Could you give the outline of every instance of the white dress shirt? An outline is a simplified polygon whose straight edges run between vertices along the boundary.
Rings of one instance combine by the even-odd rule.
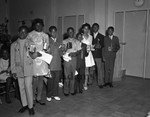
[[[56,38],[51,37],[54,42],[56,42]]]
[[[97,31],[95,34],[94,32],[94,39],[95,39],[98,33]]]
[[[113,39],[113,35],[109,36],[110,39],[112,40]]]

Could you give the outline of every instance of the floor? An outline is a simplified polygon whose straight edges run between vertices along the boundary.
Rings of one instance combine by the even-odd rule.
[[[146,114],[150,109],[150,80],[145,80],[138,78],[125,77],[125,78],[120,81],[114,83],[114,88],[110,88],[108,87],[103,89],[99,89],[95,83],[91,86],[90,85],[89,90],[83,92],[85,93],[81,94],[78,94],[74,96],[65,97],[62,92],[62,89],[60,89],[60,96],[63,100],[59,101],[52,100],[52,102],[47,102],[44,100],[46,103],[46,106],[42,106],[38,105],[35,106],[35,110],[36,114],[33,116],[38,117],[144,117]],[[0,105],[0,117],[27,117],[29,116],[28,111],[22,114],[17,113],[18,109],[21,107],[20,103],[17,99],[13,98],[12,99],[12,104],[6,104],[4,100],[4,96],[0,98],[2,98],[3,104]],[[45,90],[43,93],[43,99],[45,99]]]

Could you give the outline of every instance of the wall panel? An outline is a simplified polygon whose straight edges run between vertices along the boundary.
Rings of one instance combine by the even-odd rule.
[[[146,31],[146,14],[147,12],[143,10],[144,11],[140,11],[126,12],[125,25],[125,40],[127,44],[125,47],[124,54],[124,60],[123,65],[126,69],[127,76],[128,75],[136,76],[141,77],[143,77],[144,73],[144,71],[145,49]]]
[[[124,12],[116,12],[115,15],[115,35],[117,35],[119,39],[119,42],[123,42],[123,28],[124,16]],[[115,64],[114,74],[114,78],[119,78],[120,76],[122,64],[122,54],[123,50],[122,52],[123,48],[122,50],[122,45],[120,45],[121,48],[120,49],[117,53]]]

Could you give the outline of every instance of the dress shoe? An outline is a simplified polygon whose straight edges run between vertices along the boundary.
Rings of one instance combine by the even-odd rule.
[[[49,103],[52,99],[51,97],[47,97],[46,99]]]
[[[62,100],[61,99],[60,97],[56,96],[53,97],[53,98],[58,101]]]
[[[17,112],[21,113],[25,112],[28,108],[28,106],[25,106],[23,107]]]
[[[99,88],[102,89],[103,87],[103,85],[99,85]]]
[[[76,93],[71,93],[71,95],[76,95]]]
[[[40,100],[36,100],[36,103],[39,103],[41,105],[47,105],[45,103]]]
[[[32,108],[30,109],[29,110],[29,115],[34,115],[35,113],[34,109]]]
[[[109,87],[112,88],[113,88],[113,84],[111,83],[109,83]]]
[[[65,93],[64,94],[66,97],[70,95]]]
[[[109,85],[109,83],[105,83],[103,86],[105,87]]]

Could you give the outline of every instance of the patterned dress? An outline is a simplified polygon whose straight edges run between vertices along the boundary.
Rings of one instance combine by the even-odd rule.
[[[48,35],[43,32],[31,31],[33,32],[30,32],[27,38],[28,38],[30,42],[30,46],[34,46],[35,47],[35,51],[37,52],[44,51],[45,47],[44,47],[46,44],[46,49],[49,45],[49,39]],[[42,60],[37,57],[38,58],[34,59],[33,66],[34,64],[33,70],[34,68],[34,75],[37,76],[43,76],[48,74],[48,66],[46,62]]]

